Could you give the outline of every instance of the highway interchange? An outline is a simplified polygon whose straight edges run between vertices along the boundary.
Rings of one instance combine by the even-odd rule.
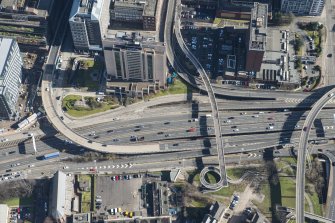
[[[179,46],[188,58],[196,65],[197,61],[189,51],[181,46],[179,28],[174,27],[174,20],[175,0],[169,0],[164,36],[167,47],[167,54],[170,62],[182,78],[203,92],[208,92],[213,103],[214,95],[235,99],[254,99],[254,101],[238,101],[218,100],[214,108],[212,103],[187,103],[177,105],[178,113],[171,109],[172,105],[165,105],[155,108],[144,108],[140,119],[127,120],[123,119],[72,128],[60,119],[59,112],[53,103],[56,94],[52,86],[52,77],[59,51],[59,45],[52,46],[50,50],[41,89],[43,101],[49,120],[57,130],[64,134],[67,138],[59,134],[41,133],[37,141],[38,154],[25,153],[32,148],[31,140],[23,133],[18,134],[17,138],[0,144],[0,174],[6,174],[6,170],[15,171],[22,171],[21,177],[34,178],[50,176],[56,171],[60,169],[66,172],[92,172],[92,167],[95,171],[111,173],[122,173],[126,170],[135,172],[151,170],[167,170],[178,168],[198,167],[195,158],[207,156],[213,164],[217,164],[223,161],[222,166],[226,163],[263,159],[263,149],[271,147],[299,145],[299,138],[306,121],[313,121],[308,126],[311,131],[305,140],[305,149],[309,139],[334,138],[334,116],[333,103],[327,105],[325,110],[320,113],[316,120],[305,120],[312,105],[332,87],[324,88],[312,93],[298,93],[271,91],[251,91],[230,86],[208,85],[201,68],[197,67],[202,79],[189,74],[176,57],[174,48]],[[166,155],[156,154],[137,156],[124,156],[119,160],[82,163],[74,163],[66,160],[88,152],[87,148],[108,152],[112,151],[118,153],[124,149],[129,149],[138,154],[148,153],[152,148],[156,152],[167,152]],[[60,158],[49,160],[40,160],[39,156],[58,150],[62,150]],[[218,151],[225,154],[243,154],[238,156],[230,155],[223,160],[223,154],[219,154],[222,159],[217,160]],[[131,141],[131,136],[139,137],[141,141]],[[334,214],[328,214],[328,218],[334,219]],[[223,148],[217,151],[217,142],[222,143],[218,148]],[[297,211],[297,218],[304,216]],[[334,210],[334,204],[330,204],[330,208]],[[213,121],[213,115],[219,119]],[[300,152],[301,157],[306,156]],[[192,127],[195,131],[189,131]]]

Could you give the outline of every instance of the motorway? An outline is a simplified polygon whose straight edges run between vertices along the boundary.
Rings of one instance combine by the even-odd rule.
[[[305,182],[305,164],[306,154],[308,147],[308,140],[311,129],[315,119],[327,102],[331,100],[335,93],[335,88],[333,88],[317,101],[313,106],[313,107],[307,116],[305,122],[303,126],[303,130],[301,133],[298,150],[297,169],[297,173],[296,180],[297,178],[296,189],[296,219],[298,223],[304,223],[304,204]]]

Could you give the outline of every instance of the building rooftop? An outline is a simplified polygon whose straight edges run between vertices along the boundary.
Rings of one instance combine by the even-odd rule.
[[[52,216],[57,219],[62,219],[65,215],[65,204],[66,196],[65,198],[66,184],[66,174],[63,172],[59,171],[54,175],[52,185],[52,201],[50,207],[50,211]]]
[[[7,223],[8,217],[8,206],[5,204],[0,204],[0,223]]]
[[[90,17],[92,21],[93,20],[100,20],[100,18],[102,13],[103,1],[105,0],[74,0],[70,14],[69,19],[70,17],[70,20],[80,19],[80,17]]]
[[[265,51],[266,43],[267,22],[268,14],[268,8],[267,4],[263,4],[255,2],[253,7],[251,11],[250,33],[249,50],[254,50]]]
[[[158,0],[146,0],[146,3],[144,7],[143,16],[154,16],[156,15],[157,1]]]
[[[129,1],[121,0],[116,0],[114,4],[114,7],[123,7],[127,8],[131,7],[134,8],[138,8],[139,10],[143,10],[143,16],[155,16],[156,12],[157,0],[127,0]]]

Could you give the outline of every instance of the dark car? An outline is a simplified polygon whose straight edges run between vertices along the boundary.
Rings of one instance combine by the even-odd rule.
[[[157,133],[158,135],[165,134],[163,132],[159,132]]]
[[[328,57],[332,57],[332,54],[331,53],[326,56]]]
[[[166,122],[164,123],[165,125],[170,124],[170,122]]]

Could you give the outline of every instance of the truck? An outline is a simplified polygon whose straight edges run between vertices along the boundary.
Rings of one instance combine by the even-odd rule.
[[[43,158],[41,159],[46,160],[54,158],[59,157],[60,153],[58,152],[54,152],[52,153],[46,154],[41,157]]]
[[[188,129],[187,132],[195,132],[196,130],[196,128],[194,127],[192,127]]]

